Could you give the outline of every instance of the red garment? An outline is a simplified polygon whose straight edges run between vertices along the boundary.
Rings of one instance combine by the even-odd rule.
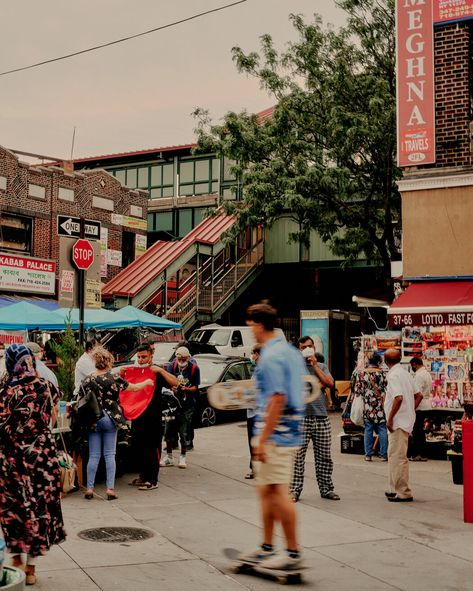
[[[135,384],[140,383],[148,379],[152,379],[154,383],[152,386],[147,386],[137,392],[125,391],[120,391],[120,403],[123,409],[125,418],[129,420],[133,420],[140,416],[146,409],[152,400],[156,384],[156,375],[149,366],[131,366],[126,369],[125,378],[127,382]]]

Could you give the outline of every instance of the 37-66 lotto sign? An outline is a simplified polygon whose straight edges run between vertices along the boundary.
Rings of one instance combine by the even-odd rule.
[[[87,270],[93,264],[94,260],[94,251],[92,246],[88,240],[82,239],[78,239],[74,244],[72,251],[72,258],[74,263],[78,269],[83,270]]]

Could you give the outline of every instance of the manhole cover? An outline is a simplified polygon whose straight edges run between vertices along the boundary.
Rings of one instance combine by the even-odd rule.
[[[113,543],[118,543],[140,541],[153,537],[153,533],[151,531],[139,528],[129,527],[105,527],[101,528],[94,528],[80,531],[78,535],[81,538],[89,541]]]

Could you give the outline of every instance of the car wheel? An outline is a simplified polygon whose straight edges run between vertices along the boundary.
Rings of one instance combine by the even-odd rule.
[[[210,406],[207,406],[201,410],[200,421],[202,427],[208,427],[216,424],[216,412],[214,408]]]

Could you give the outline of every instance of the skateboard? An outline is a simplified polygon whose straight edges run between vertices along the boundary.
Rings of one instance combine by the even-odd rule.
[[[207,391],[207,397],[211,406],[220,410],[241,410],[255,407],[256,385],[253,379],[245,380],[234,380],[226,382],[220,382],[209,387]],[[309,375],[304,375],[305,391],[305,403],[311,402],[317,398],[321,393],[321,389],[319,381],[313,376]]]
[[[303,580],[302,577],[302,572],[308,567],[301,567],[296,570],[291,570],[269,569],[264,567],[264,563],[245,562],[239,559],[241,553],[239,550],[232,548],[224,548],[223,552],[226,558],[230,559],[232,562],[230,566],[231,571],[237,574],[256,574],[266,576],[274,580],[280,584],[288,584],[292,583],[297,584],[301,584]]]

